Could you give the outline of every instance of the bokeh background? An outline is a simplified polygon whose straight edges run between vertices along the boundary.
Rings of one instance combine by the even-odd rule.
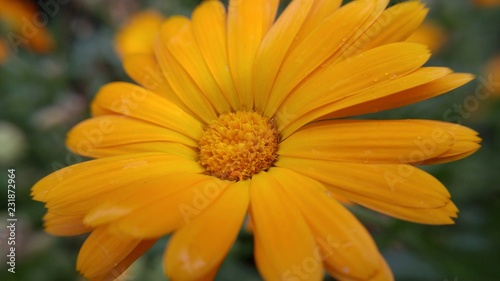
[[[89,104],[99,87],[110,81],[129,81],[122,68],[113,40],[116,32],[140,10],[155,9],[166,17],[175,14],[188,15],[201,0],[44,0],[36,1],[0,0],[0,184],[1,188],[0,197],[0,280],[54,281],[83,280],[75,271],[77,253],[85,237],[55,237],[44,233],[42,227],[43,205],[30,199],[30,188],[40,178],[60,168],[86,160],[67,151],[64,144],[66,132],[78,122],[88,117]],[[411,106],[371,115],[366,118],[424,118],[449,121],[465,125],[477,130],[483,139],[482,148],[474,155],[458,162],[431,166],[425,168],[448,187],[460,213],[455,225],[445,226],[431,226],[414,224],[394,219],[360,208],[351,207],[372,234],[394,272],[396,280],[413,281],[427,280],[444,281],[487,281],[500,280],[500,8],[500,1],[444,0],[424,0],[430,10],[424,30],[411,40],[429,42],[434,54],[428,65],[448,66],[459,72],[474,73],[477,78],[468,84],[445,95]],[[252,251],[252,235],[243,230],[217,276],[217,280],[261,280],[255,268]],[[16,216],[18,220],[16,231],[16,274],[9,273],[6,266],[7,168],[16,169]],[[142,258],[134,264],[123,280],[164,280],[161,259],[168,236],[159,242]],[[28,12],[21,12],[12,4],[28,6]],[[38,23],[33,33],[29,30],[27,21]],[[48,8],[49,2],[56,5]]]

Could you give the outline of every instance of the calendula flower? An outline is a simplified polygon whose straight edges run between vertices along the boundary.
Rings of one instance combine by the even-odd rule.
[[[115,48],[118,54],[123,57],[134,54],[154,54],[154,43],[157,33],[158,28],[164,19],[163,16],[155,11],[149,10],[140,12],[132,16],[130,20],[122,27],[115,37]]]
[[[4,41],[0,40],[0,63],[2,63],[7,59],[8,55],[8,50],[6,45]]]
[[[438,52],[446,41],[446,34],[440,26],[435,23],[429,21],[422,24],[420,26],[406,41],[409,42],[413,42],[423,44],[429,48],[432,53]]]
[[[487,62],[484,72],[487,82],[487,90],[496,97],[500,97],[500,55],[496,55]]]
[[[322,280],[325,271],[339,280],[393,280],[392,274],[366,229],[335,197],[342,197],[352,202],[401,219],[426,224],[452,224],[457,212],[445,187],[436,179],[415,166],[448,162],[468,156],[478,149],[480,140],[475,132],[459,125],[429,120],[374,120],[340,119],[402,106],[440,95],[471,80],[471,75],[456,73],[445,67],[423,67],[430,55],[425,46],[405,41],[418,27],[427,13],[423,4],[412,0],[386,9],[388,0],[357,0],[340,7],[340,1],[293,0],[276,20],[279,0],[231,0],[226,11],[220,1],[205,1],[196,8],[191,17],[174,16],[164,21],[158,30],[153,55],[132,55],[124,58],[125,70],[140,86],[120,82],[108,84],[100,90],[92,104],[92,118],[82,122],[69,132],[67,144],[75,153],[97,159],[66,167],[39,181],[32,189],[34,199],[46,203],[45,229],[49,233],[66,236],[90,233],[78,256],[77,269],[90,280],[111,280],[152,246],[158,238],[173,232],[163,258],[166,275],[173,280],[212,280],[248,214],[253,227],[255,259],[258,269],[266,280]]]
[[[37,16],[38,11],[31,1],[20,1],[0,0],[0,25],[3,25],[6,30],[6,37],[1,40],[0,44],[11,47],[16,51],[21,47],[27,47],[31,50],[38,53],[45,53],[52,50],[54,46],[53,40],[50,34],[40,22],[40,17]],[[3,53],[4,60],[8,55],[7,48],[4,48]],[[2,61],[2,52],[0,49],[0,61]]]

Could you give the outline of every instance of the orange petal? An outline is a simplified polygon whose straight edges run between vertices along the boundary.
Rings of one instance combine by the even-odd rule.
[[[251,73],[254,68],[254,60],[262,40],[273,23],[278,8],[279,0],[256,0],[252,1],[240,0],[229,1],[227,25],[227,29],[228,35],[227,40],[229,63],[239,98],[241,104],[248,109],[253,109],[253,81]]]
[[[368,280],[366,281],[393,281],[394,279],[394,277],[391,270],[385,259],[381,256],[380,255],[381,265],[375,276]]]
[[[93,229],[83,224],[83,215],[69,216],[65,215],[61,215],[47,212],[43,218],[45,231],[50,234],[60,236],[74,236],[86,233],[91,231]]]
[[[297,33],[305,20],[314,0],[297,0],[290,3],[278,18],[276,22],[266,34],[261,43],[256,56],[253,73],[254,85],[255,107],[261,111],[264,107],[277,74],[290,45],[294,42]]]
[[[395,198],[394,202],[381,201],[381,200],[350,192],[347,193],[336,188],[328,186],[327,187],[331,190],[343,196],[348,196],[349,199],[356,203],[365,207],[393,217],[412,222],[417,223],[436,225],[450,224],[454,224],[453,218],[457,218],[458,209],[451,200],[449,200],[440,206],[426,208],[403,206],[398,202],[405,199]],[[393,180],[390,177],[389,180]]]
[[[217,113],[214,107],[221,109],[214,103],[222,102],[219,98],[209,99],[210,92],[204,92],[199,88],[194,79],[187,70],[183,67],[182,62],[186,63],[187,56],[183,56],[179,53],[181,49],[177,49],[178,59],[169,47],[171,45],[175,46],[173,42],[181,42],[177,36],[184,30],[191,32],[190,22],[187,18],[180,16],[174,16],[165,21],[161,26],[159,36],[155,50],[156,57],[165,76],[171,87],[182,102],[196,114],[203,122],[207,123],[217,118]]]
[[[158,153],[145,153],[141,154],[114,156],[85,162],[66,167],[47,176],[35,184],[31,191],[34,200],[45,202],[50,211],[59,214],[70,215],[82,215],[86,213],[98,203],[117,193],[123,186],[132,186],[149,178],[163,177],[173,173],[200,173],[205,170],[194,161],[171,155]]]
[[[254,249],[257,266],[262,276],[267,280],[282,280],[293,277],[294,269],[308,266],[308,270],[306,280],[321,280],[323,276],[323,265],[313,258],[317,255],[316,241],[306,222],[294,204],[287,199],[285,189],[289,186],[283,186],[280,175],[276,177],[270,168],[270,173],[262,172],[254,176],[251,181],[250,192],[251,203],[250,214],[254,228],[254,235],[255,243]]]
[[[156,152],[160,152],[172,154],[196,161],[196,153],[193,148],[197,147],[197,141],[179,133],[151,123],[132,118],[127,118],[115,115],[105,115],[86,120],[75,126],[68,134],[66,144],[72,151],[79,155],[95,158],[106,157],[125,154]]]
[[[154,124],[135,119],[112,115],[101,116],[88,119],[80,123],[71,130],[68,134],[67,142],[66,143],[71,150],[80,155],[91,156],[94,149],[102,147],[109,147],[132,143],[143,143],[146,147],[149,142],[161,141],[179,143],[192,147],[197,147],[197,141],[179,133]]]
[[[422,83],[427,80],[417,77],[421,74],[425,74],[434,72],[444,68],[422,68],[412,73],[395,80],[390,84],[367,90],[334,104],[325,106],[317,111],[324,112],[332,112],[320,117],[326,119],[361,115],[385,110],[400,107],[411,104],[437,96],[452,90],[472,80],[473,76],[469,74],[457,73],[450,73],[441,78],[438,73],[439,78],[420,85],[414,83],[419,79]],[[410,87],[400,88],[398,84],[408,82]],[[371,95],[372,91],[375,91],[375,95]]]
[[[196,140],[200,138],[203,132],[202,124],[193,117],[166,99],[141,87],[129,83],[121,82],[117,82],[108,84],[101,88],[93,102],[92,107],[92,112],[94,116],[109,115],[109,112],[132,117],[159,125],[190,137]]]
[[[396,97],[397,93],[432,82],[444,77],[452,72],[450,69],[442,67],[422,67],[407,75],[393,79],[385,83],[367,89],[359,92],[344,99],[332,102],[333,103],[326,104],[319,108],[313,113],[315,116],[319,114],[316,111],[326,112],[330,113],[319,118],[329,118],[329,116],[335,116],[337,112],[347,108],[358,106],[364,103],[372,103],[379,99],[383,99],[389,96]],[[390,72],[386,72],[388,76]]]
[[[164,257],[165,269],[170,279],[175,280],[206,280],[207,276],[211,276],[213,272],[217,270],[235,240],[240,229],[246,214],[249,202],[249,181],[241,181],[226,188],[214,204],[207,208],[193,221],[175,232],[169,242],[167,250]]]
[[[449,224],[454,222],[451,218],[456,217],[457,209],[449,199],[450,195],[441,183],[428,174],[413,166],[404,164],[396,165],[377,165],[340,163],[316,160],[308,160],[280,157],[276,165],[294,170],[300,173],[311,177],[325,184],[332,192],[368,208],[399,218],[415,222],[430,224]]]
[[[289,93],[293,89],[328,58],[333,53],[337,50],[342,47],[348,35],[363,23],[370,14],[374,8],[372,4],[359,1],[354,1],[344,6],[332,14],[324,20],[304,38],[299,38],[301,41],[294,44],[284,59],[281,68],[287,71],[282,71],[278,74],[264,111],[264,115],[272,116]],[[342,26],[342,28],[331,28]]]
[[[424,19],[428,11],[423,4],[417,1],[410,1],[397,4],[383,11],[369,27],[365,30],[360,35],[353,43],[350,47],[345,50],[345,54],[349,54],[349,56],[386,44],[403,41],[407,38],[417,29]]]
[[[132,186],[123,186],[117,193],[103,201],[88,212],[84,219],[85,224],[95,227],[101,225],[106,224],[130,214],[144,206],[149,206],[160,201],[161,198],[168,198],[163,200],[174,200],[178,197],[179,193],[186,193],[188,196],[191,187],[200,183],[205,183],[210,179],[206,176],[196,174],[192,175],[180,173],[173,175],[165,175],[161,177],[149,177],[140,182],[136,183]],[[139,198],[133,195],[136,189],[140,189],[142,193],[150,195]],[[170,204],[174,206],[179,204]],[[160,208],[159,206],[154,206]]]
[[[400,206],[425,209],[443,207],[449,202],[450,195],[444,186],[437,180],[425,172],[413,166],[405,164],[369,164],[347,163],[319,160],[300,159],[287,157],[280,157],[276,165],[282,167],[291,169],[315,179],[330,186],[335,193],[339,190],[338,194],[357,203],[349,194],[358,195],[380,201],[389,203]]]
[[[426,123],[432,125],[439,134],[450,134],[453,138],[454,142],[450,149],[436,157],[424,161],[423,164],[435,164],[448,162],[458,160],[470,155],[479,149],[481,140],[478,136],[477,132],[469,128],[456,124],[445,122],[421,120],[415,120],[413,121],[422,124]]]
[[[157,152],[179,156],[186,159],[197,160],[198,154],[194,149],[182,144],[172,142],[158,141],[150,141],[143,143],[124,143],[112,146],[86,146],[82,149],[78,150],[80,155],[92,158],[100,158],[116,156],[126,154],[148,153],[153,152]]]
[[[337,10],[338,10],[343,1],[339,0],[315,0],[305,20],[296,36],[296,41],[292,44],[296,44],[298,43],[316,28],[327,18],[333,14]]]
[[[86,278],[90,278],[108,272],[116,265],[129,255],[139,244],[142,240],[121,236],[117,236],[110,233],[105,227],[101,227],[94,230],[87,238],[81,248],[77,260],[77,270],[81,272]]]
[[[116,278],[131,266],[130,265],[149,250],[156,242],[158,240],[142,240],[126,257],[108,271],[92,277],[92,281],[101,281],[118,280],[122,280]]]
[[[434,121],[422,120],[337,120],[317,122],[308,125],[296,132],[280,144],[278,155],[309,159],[318,159],[342,162],[395,164],[402,163],[422,164],[431,159],[439,157],[453,147],[461,136],[454,136],[450,130],[457,125]],[[476,136],[471,129],[470,132],[464,131],[462,139],[466,142],[466,137]],[[477,143],[471,141],[471,145],[477,145]],[[467,129],[463,128],[460,132]]]
[[[406,75],[423,65],[430,56],[425,46],[412,43],[393,43],[369,50],[349,59],[325,68],[323,72],[318,72],[305,81],[291,93],[278,110],[286,110],[294,114],[288,119],[284,119],[277,115],[279,124],[283,128],[282,135],[285,138],[296,129],[313,120],[314,116],[301,117],[307,113],[315,110],[326,104],[337,101],[373,87],[383,84],[397,77]],[[316,118],[326,114],[318,112]]]
[[[364,281],[393,281],[394,277],[391,270],[382,255],[379,255],[378,259],[379,261],[379,266],[374,274],[365,279],[362,279]],[[340,274],[334,270],[332,270],[327,264],[326,269],[326,270],[335,278],[339,280],[346,281],[360,281],[361,279],[355,278],[351,278],[347,276],[344,274]]]
[[[374,7],[370,14],[366,19],[356,30],[352,31],[340,50],[336,52],[325,61],[323,65],[328,65],[333,63],[337,63],[343,60],[347,59],[356,54],[357,49],[358,51],[357,43],[362,40],[366,33],[381,15],[389,3],[389,0],[357,0],[365,5],[372,4]]]
[[[135,81],[148,90],[158,94],[164,97],[186,112],[191,114],[192,113],[173,91],[168,82],[159,64],[154,55],[135,54],[126,56],[123,60],[123,66],[127,74]]]
[[[301,213],[314,235],[319,251],[315,257],[308,259],[312,262],[323,263],[342,280],[346,277],[359,280],[366,280],[375,275],[380,266],[379,253],[373,240],[366,230],[352,214],[334,199],[329,196],[329,191],[319,182],[290,170],[282,168],[273,168],[268,172],[284,187],[285,193],[284,198],[296,206]]]
[[[201,48],[206,47],[198,44],[195,37],[192,24],[188,19],[181,17],[172,17],[165,22],[162,26],[160,34],[160,50],[170,52],[166,56],[169,60],[169,64],[173,64],[172,69],[176,69],[167,78],[174,89],[179,95],[179,91],[184,91],[199,95],[204,95],[211,103],[215,110],[219,113],[229,112],[231,108],[224,94],[223,94],[206,63],[202,54]],[[183,87],[178,87],[180,83]]]
[[[423,164],[438,164],[450,162],[462,159],[467,157],[471,155],[477,151],[480,147],[480,145],[479,144],[472,146],[471,147],[469,143],[466,144],[462,143],[460,144],[456,144],[452,147],[458,149],[468,152],[460,153],[455,153],[454,154],[453,149],[449,151],[452,153],[444,153],[444,154],[440,156],[427,161]]]
[[[123,189],[120,193],[107,200],[90,211],[83,221],[88,224],[94,226],[110,223],[109,227],[113,232],[126,234],[138,238],[155,238],[169,233],[191,222],[220,196],[230,182],[219,180],[211,176],[179,173],[161,178],[154,179],[136,184],[132,187]],[[140,198],[134,197],[138,190],[150,196]]]
[[[217,82],[224,95],[235,111],[239,110],[240,103],[233,80],[229,66],[229,62],[227,46],[227,18],[224,6],[220,1],[204,1],[195,9],[192,15],[192,26],[195,38],[199,46],[204,59],[214,78]]]
[[[80,249],[76,263],[77,270],[81,272],[85,278],[89,278],[107,272],[126,257],[142,240],[113,235],[107,231],[103,226],[94,230],[87,238]]]

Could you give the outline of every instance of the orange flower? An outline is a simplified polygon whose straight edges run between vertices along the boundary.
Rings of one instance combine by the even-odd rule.
[[[500,55],[498,55],[494,57],[487,63],[485,70],[486,80],[488,81],[488,85],[487,86],[492,94],[497,97],[500,97]]]
[[[478,149],[480,140],[475,131],[459,125],[429,120],[379,120],[339,119],[403,106],[440,95],[470,81],[472,75],[456,73],[445,67],[422,67],[431,56],[425,46],[405,41],[419,26],[426,14],[425,6],[413,0],[387,8],[388,0],[357,0],[340,7],[340,1],[314,0],[293,0],[275,21],[279,0],[231,0],[227,12],[220,1],[205,1],[196,8],[190,19],[178,15],[165,20],[159,28],[153,54],[134,54],[124,58],[125,70],[141,86],[120,82],[108,84],[101,89],[92,104],[92,117],[76,126],[68,135],[67,144],[75,153],[98,159],[67,167],[40,180],[32,189],[34,199],[45,203],[48,211],[44,221],[47,232],[57,235],[75,235],[90,232],[78,256],[77,269],[90,280],[111,280],[146,251],[160,237],[173,233],[163,259],[166,275],[173,280],[212,280],[231,247],[248,213],[253,227],[256,265],[265,280],[321,280],[325,270],[338,280],[393,280],[392,274],[369,234],[357,219],[335,199],[338,195],[352,202],[401,219],[428,224],[451,224],[458,211],[445,187],[436,179],[415,166],[448,162],[466,157]]]
[[[426,45],[430,49],[432,53],[437,53],[446,41],[446,35],[442,28],[436,24],[431,22],[425,22],[405,41],[409,42],[413,42],[422,44]]]
[[[153,54],[154,50],[154,41],[157,35],[158,29],[164,18],[158,13],[154,11],[144,11],[134,15],[124,27],[119,31],[115,37],[115,47],[119,55],[123,57],[129,55],[136,54]]]
[[[18,47],[26,45],[34,52],[43,53],[47,52],[53,49],[54,45],[52,38],[44,26],[39,26],[39,23],[34,21],[39,19],[36,16],[38,11],[31,1],[22,1],[0,0],[0,23],[4,23],[9,31],[7,34],[7,41],[16,51]]]
[[[8,55],[8,50],[6,45],[4,41],[0,40],[0,63],[2,63],[7,59]]]

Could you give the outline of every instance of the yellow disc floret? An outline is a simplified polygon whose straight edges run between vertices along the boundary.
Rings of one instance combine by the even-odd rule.
[[[273,123],[269,118],[252,111],[237,111],[239,112],[221,114],[218,119],[209,124],[199,142],[199,163],[204,166],[209,174],[225,180],[245,180],[260,172],[269,168],[276,161],[279,139],[279,134]]]

